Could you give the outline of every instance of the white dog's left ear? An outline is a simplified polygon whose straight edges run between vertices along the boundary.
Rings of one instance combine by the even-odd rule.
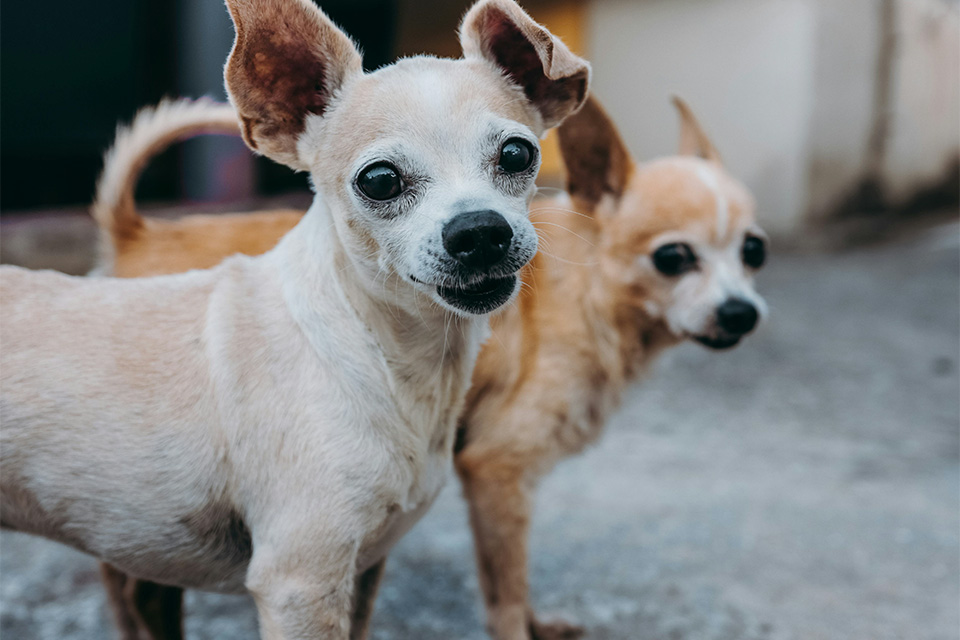
[[[460,27],[460,42],[466,57],[483,57],[501,69],[508,78],[522,88],[528,99],[540,114],[544,130],[556,126],[583,104],[589,90],[590,64],[572,53],[561,40],[533,20],[512,0],[480,0],[466,14]]]
[[[310,115],[321,116],[325,114],[334,97],[348,79],[362,74],[362,58],[350,38],[330,21],[311,0],[225,0],[236,29],[236,38],[225,68],[226,87],[241,121],[243,138],[252,149],[294,169],[309,170],[309,165],[300,158],[296,145]]]

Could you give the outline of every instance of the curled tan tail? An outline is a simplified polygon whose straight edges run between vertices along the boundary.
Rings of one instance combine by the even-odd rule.
[[[97,183],[96,193],[91,212],[98,225],[104,233],[104,244],[135,236],[144,224],[135,207],[134,192],[140,175],[149,160],[175,142],[200,134],[217,134],[240,135],[238,119],[233,106],[205,99],[195,100],[162,100],[157,106],[141,109],[129,126],[119,126],[113,146],[105,154],[103,171]]]

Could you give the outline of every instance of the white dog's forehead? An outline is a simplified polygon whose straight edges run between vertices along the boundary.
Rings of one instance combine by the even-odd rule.
[[[535,116],[520,90],[508,83],[500,73],[483,61],[451,60],[415,56],[349,81],[328,114],[307,118],[307,128],[300,141],[300,152],[310,159],[314,168],[338,173],[349,167],[370,147],[385,139],[404,140],[414,147],[463,154],[464,147],[495,126],[516,127],[535,134]]]

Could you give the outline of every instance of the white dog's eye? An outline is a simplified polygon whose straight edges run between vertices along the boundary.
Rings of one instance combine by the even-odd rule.
[[[366,168],[359,174],[356,183],[358,188],[364,195],[373,200],[382,201],[393,199],[402,193],[404,189],[404,185],[398,170],[393,166],[387,163],[378,163]]]
[[[502,170],[508,173],[519,173],[529,168],[534,160],[535,154],[533,149],[529,142],[520,138],[511,138],[505,142],[501,150],[498,165]]]

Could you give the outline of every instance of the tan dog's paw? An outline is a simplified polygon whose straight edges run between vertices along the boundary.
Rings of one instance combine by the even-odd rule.
[[[572,624],[561,620],[544,621],[540,621],[533,619],[530,623],[531,640],[574,640],[586,636],[586,629],[581,626]]]

